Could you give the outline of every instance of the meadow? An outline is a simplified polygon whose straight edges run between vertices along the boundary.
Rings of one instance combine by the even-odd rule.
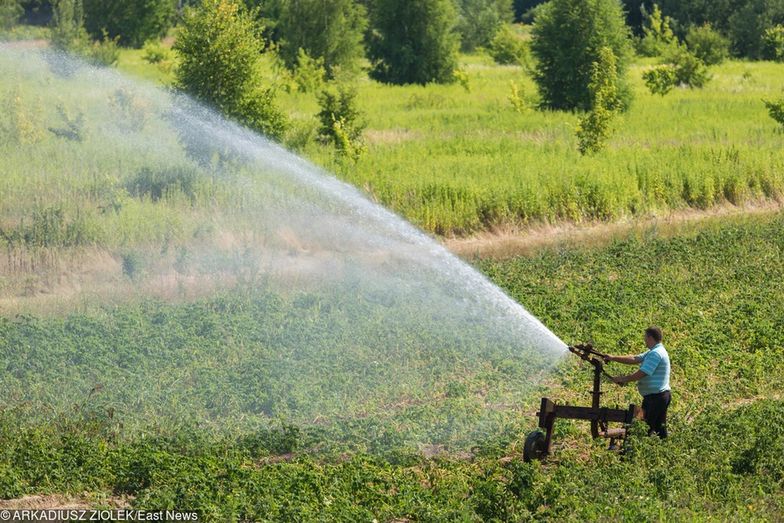
[[[0,415],[0,498],[51,492],[85,497],[98,507],[120,499],[139,508],[184,507],[201,510],[210,520],[305,521],[476,521],[545,520],[558,521],[613,520],[666,521],[709,520],[775,521],[784,509],[784,431],[782,302],[784,219],[780,213],[700,223],[669,238],[652,229],[602,247],[576,249],[552,248],[530,257],[480,263],[482,270],[548,323],[563,339],[591,339],[602,349],[620,354],[639,351],[641,329],[650,322],[662,324],[673,362],[673,403],[670,413],[670,440],[647,438],[637,425],[623,454],[605,451],[605,442],[591,442],[587,424],[558,422],[555,456],[544,463],[523,463],[520,458],[523,436],[534,427],[535,398],[518,406],[515,422],[466,453],[445,453],[431,457],[397,446],[394,440],[386,440],[387,453],[328,451],[335,435],[306,425],[219,435],[196,428],[161,426],[140,434],[124,429],[116,414],[109,414],[99,392],[77,405],[71,413],[44,421],[20,420],[21,411],[7,407]],[[575,359],[565,358],[540,389],[552,398],[585,403],[590,373]],[[2,331],[23,333],[33,327],[62,340],[62,328],[45,319],[4,320]],[[158,321],[162,314],[176,318],[177,306],[156,304],[112,313],[139,317],[138,321]],[[94,318],[76,316],[68,320],[84,340],[99,340],[105,326]],[[606,384],[606,404],[634,402],[636,391]],[[71,356],[101,360],[100,344],[91,343]],[[244,315],[215,315],[216,329],[243,322]],[[201,335],[186,325],[182,334],[194,343]],[[46,345],[26,335],[29,345]],[[368,429],[359,423],[355,437]],[[205,308],[194,304],[190,312]]]
[[[724,203],[738,205],[763,199],[779,200],[783,186],[782,132],[768,115],[762,100],[779,98],[784,92],[784,67],[780,63],[731,61],[710,68],[711,80],[703,89],[678,88],[664,97],[649,93],[642,80],[642,73],[656,61],[638,57],[628,74],[635,98],[630,110],[614,123],[614,133],[606,150],[589,157],[580,156],[574,134],[579,114],[536,110],[539,98],[527,67],[495,64],[485,53],[461,55],[461,67],[468,81],[451,85],[393,86],[371,81],[363,74],[357,78],[358,103],[367,124],[364,136],[368,151],[356,164],[341,158],[315,141],[317,103],[315,94],[298,92],[292,78],[268,59],[266,63],[270,84],[278,88],[278,103],[293,121],[286,143],[368,193],[372,197],[429,232],[449,236],[462,236],[485,230],[524,228],[537,223],[608,221],[623,218],[660,214],[684,208],[705,209]],[[126,50],[118,66],[121,70],[166,84],[174,80],[170,62],[161,67],[144,62],[140,51]],[[513,83],[525,109],[518,111],[511,102]]]

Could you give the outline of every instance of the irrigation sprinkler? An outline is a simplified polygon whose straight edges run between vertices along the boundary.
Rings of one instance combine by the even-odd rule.
[[[542,460],[551,453],[553,431],[556,419],[573,419],[590,421],[592,438],[608,438],[610,442],[609,449],[619,448],[618,441],[622,444],[625,439],[627,430],[641,409],[631,403],[627,409],[601,407],[601,378],[603,374],[613,379],[603,368],[607,355],[597,351],[589,343],[567,347],[573,353],[593,366],[592,406],[588,407],[567,405],[560,405],[546,397],[542,398],[539,413],[539,428],[528,435],[525,440],[523,457],[526,462],[536,459]],[[623,427],[609,429],[609,423],[622,423]]]

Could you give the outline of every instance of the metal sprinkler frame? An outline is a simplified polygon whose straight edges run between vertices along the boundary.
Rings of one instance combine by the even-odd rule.
[[[592,405],[588,407],[568,405],[560,405],[546,397],[542,397],[540,409],[537,413],[539,420],[539,429],[528,434],[525,441],[523,455],[524,461],[529,462],[535,459],[542,460],[552,453],[552,440],[554,425],[557,418],[583,420],[590,421],[592,438],[610,438],[609,449],[615,449],[618,441],[623,443],[626,437],[628,428],[641,411],[635,404],[630,404],[627,409],[601,407],[601,378],[603,374],[612,379],[614,378],[604,370],[604,363],[608,356],[594,349],[591,344],[579,344],[568,347],[569,351],[593,365],[593,376]],[[609,428],[609,423],[623,423],[623,428]]]

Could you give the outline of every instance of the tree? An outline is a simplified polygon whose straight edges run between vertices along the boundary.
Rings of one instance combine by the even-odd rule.
[[[75,52],[83,51],[87,46],[89,39],[83,24],[84,24],[83,4],[81,0],[58,0],[54,6],[52,21],[51,43],[54,48],[62,51]]]
[[[599,53],[602,48],[609,47],[616,59],[615,71],[619,96],[624,108],[631,102],[631,91],[625,81],[625,72],[631,56],[630,34],[625,24],[622,10],[618,0],[553,0],[541,7],[532,30],[531,50],[537,60],[534,73],[544,107],[563,110],[590,110],[594,104],[590,87],[593,64],[600,59]]]
[[[358,61],[364,54],[363,40],[367,22],[367,14],[365,8],[352,0],[291,0],[282,4],[277,28],[280,41],[280,55],[286,65],[292,70],[296,67],[300,49],[304,50],[311,59],[323,59],[323,64],[329,76],[334,77],[335,67],[346,70],[354,70]]]
[[[694,26],[690,27],[686,35],[685,41],[689,51],[701,60],[707,65],[716,65],[722,63],[729,55],[729,40],[711,27],[709,23],[702,26]]]
[[[379,81],[397,84],[415,83],[424,84],[431,82],[446,83],[453,81],[457,62],[457,48],[459,38],[455,30],[456,11],[452,0],[375,0],[371,18],[372,27],[369,39],[369,57],[372,63],[371,76]]]
[[[84,0],[85,27],[92,36],[98,38],[105,32],[111,38],[119,38],[119,44],[140,48],[147,40],[163,37],[174,21],[176,12],[177,0]]]
[[[779,24],[784,24],[784,0],[747,0],[744,6],[731,16],[729,20],[729,33],[733,49],[736,54],[754,59],[763,58],[765,53],[765,43],[764,36],[767,30]]]
[[[513,17],[512,0],[459,0],[460,18],[457,29],[461,36],[461,46],[464,51],[470,52],[479,47],[487,46],[503,24],[511,21]]]
[[[610,136],[612,120],[621,108],[621,102],[617,85],[617,61],[615,55],[609,47],[604,47],[599,50],[599,59],[591,65],[591,80],[589,84],[589,89],[592,100],[592,108],[588,114],[580,118],[576,132],[579,150],[582,155],[597,152],[604,148],[606,141]]]
[[[646,22],[643,28],[643,35],[639,42],[638,51],[645,56],[659,56],[663,54],[667,48],[678,42],[672,30],[670,17],[662,15],[658,5],[654,4],[652,13],[647,17]]]
[[[24,11],[23,9],[17,0],[0,0],[0,30],[8,30],[16,24]]]
[[[235,0],[204,0],[199,8],[187,10],[182,27],[174,46],[182,59],[176,73],[177,86],[199,100],[217,109],[224,114],[242,124],[278,139],[285,129],[285,117],[275,106],[272,89],[263,89],[259,59],[264,44],[257,35],[254,21],[245,8]]]

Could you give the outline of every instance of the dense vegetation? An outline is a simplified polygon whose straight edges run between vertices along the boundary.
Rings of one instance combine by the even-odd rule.
[[[415,454],[334,456],[314,454],[312,445],[327,436],[306,426],[217,438],[197,429],[171,433],[165,428],[153,429],[144,436],[133,436],[105,413],[98,392],[73,414],[43,423],[19,423],[18,412],[8,407],[1,415],[0,498],[32,492],[93,492],[99,505],[104,495],[132,494],[134,507],[196,507],[212,519],[291,520],[419,519],[424,520],[555,520],[619,519],[668,520],[718,519],[765,520],[784,509],[782,446],[784,410],[781,394],[783,330],[781,292],[784,279],[784,216],[775,215],[713,223],[680,231],[649,231],[599,247],[551,250],[533,257],[482,263],[481,268],[567,339],[592,339],[602,348],[622,353],[638,351],[641,328],[652,321],[664,325],[673,363],[674,400],[670,418],[671,438],[666,442],[635,435],[625,456],[604,451],[601,442],[590,444],[585,425],[559,421],[557,454],[547,465],[521,463],[520,439],[536,423],[531,415],[521,413],[514,426],[474,449],[470,457],[455,455],[429,460]],[[548,383],[548,396],[585,403],[588,371],[568,358]],[[84,339],[97,339],[101,326],[93,319],[73,317]],[[634,402],[636,391],[608,386],[607,404]],[[4,322],[4,329],[30,329],[32,318]],[[242,321],[242,316],[214,316],[215,328]],[[136,311],[153,321],[167,308],[158,306]],[[4,336],[3,352],[9,357],[19,349]],[[533,412],[533,400],[522,412]],[[294,456],[274,457],[294,450]]]

